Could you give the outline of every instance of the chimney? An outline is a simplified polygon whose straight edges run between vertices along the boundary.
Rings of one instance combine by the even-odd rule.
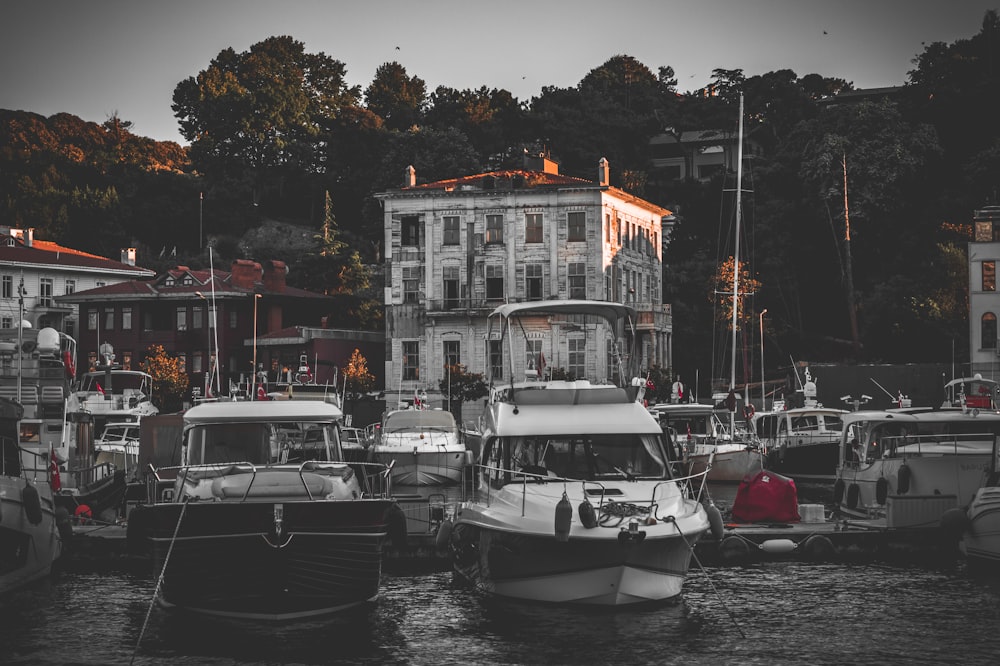
[[[286,276],[288,272],[288,268],[284,261],[276,260],[272,260],[265,263],[263,273],[263,279],[264,289],[269,292],[278,293],[284,293],[286,286]]]
[[[125,248],[121,250],[121,263],[131,266],[135,266],[137,249],[133,247],[131,248]]]
[[[405,169],[404,174],[403,187],[412,187],[416,185],[416,173],[415,169],[411,164]]]
[[[606,158],[602,157],[599,162],[598,169],[598,185],[602,187],[609,187],[609,164]]]
[[[261,279],[261,265],[250,260],[240,259],[232,262],[231,269],[231,277],[230,281],[233,286],[245,289],[252,290],[257,282]]]

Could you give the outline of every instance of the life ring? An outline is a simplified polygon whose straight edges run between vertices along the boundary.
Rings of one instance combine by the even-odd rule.
[[[744,420],[748,423],[751,421],[755,413],[755,407],[751,404],[746,404],[743,409]]]
[[[897,475],[897,492],[902,495],[907,493],[909,489],[912,475],[912,471],[910,467],[904,463],[899,469]]]
[[[876,483],[876,489],[875,494],[877,504],[885,504],[888,493],[888,480],[884,477],[880,477]]]
[[[853,509],[857,508],[860,497],[860,488],[857,483],[852,483],[847,490],[846,503],[849,509]]]
[[[75,367],[71,353],[68,350],[63,352],[63,359],[65,370],[66,377],[69,379],[75,379]]]

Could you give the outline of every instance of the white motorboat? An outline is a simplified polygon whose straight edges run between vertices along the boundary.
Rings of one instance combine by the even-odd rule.
[[[0,396],[0,594],[48,576],[62,551],[62,539],[51,487],[51,469],[48,457],[20,446],[18,439],[19,423],[24,410],[18,403]]]
[[[180,466],[160,468],[149,479],[148,495],[154,503],[135,508],[128,518],[128,536],[132,543],[150,545],[157,572],[163,577],[157,599],[165,606],[236,618],[293,619],[338,611],[373,600],[378,594],[383,548],[391,518],[399,509],[388,494],[389,479],[384,465],[345,462],[336,424],[343,418],[340,409],[323,401],[206,402],[185,412]]]
[[[959,547],[972,567],[995,570],[1000,561],[1000,457],[1000,436],[994,440],[988,477],[982,487],[977,490],[967,508],[958,512],[951,511],[942,518],[942,526],[954,530],[961,538]]]
[[[834,500],[843,514],[871,518],[886,518],[891,527],[937,527],[943,514],[950,509],[967,506],[979,488],[983,486],[989,471],[994,439],[1000,431],[1000,414],[992,412],[949,410],[915,413],[900,411],[862,411],[845,414],[837,478],[834,485]]]
[[[1000,407],[998,400],[1000,385],[996,380],[985,378],[978,373],[971,377],[956,378],[949,381],[944,385],[945,399],[941,408],[974,409],[992,411],[997,411]]]
[[[698,500],[695,480],[704,483],[704,473],[696,477],[677,476],[662,428],[641,403],[646,380],[636,377],[630,386],[575,380],[541,380],[533,367],[524,370],[525,381],[501,383],[501,375],[516,377],[514,360],[534,356],[530,344],[555,321],[587,330],[595,364],[607,341],[613,341],[615,367],[592,368],[596,376],[632,377],[623,366],[623,339],[634,333],[635,311],[618,303],[579,300],[530,302],[500,306],[491,314],[488,339],[496,341],[510,372],[492,366],[488,403],[479,425],[483,451],[477,469],[478,490],[474,499],[461,503],[452,522],[443,523],[437,543],[451,550],[455,571],[484,593],[523,600],[613,606],[670,599],[680,594],[694,545],[710,528],[709,512]],[[515,333],[530,331],[530,339],[515,341]],[[721,517],[712,506],[721,532]]]
[[[752,424],[761,444],[767,451],[767,469],[800,481],[832,482],[836,479],[838,465],[840,442],[843,431],[843,420],[846,410],[824,407],[814,401],[812,405],[780,411],[763,412],[754,415]]]
[[[738,482],[761,471],[763,452],[749,432],[737,430],[736,438],[731,436],[720,412],[712,405],[696,403],[659,404],[649,410],[659,419],[660,423],[671,439],[681,450],[690,467],[690,473],[697,474],[708,470],[707,480],[717,482]]]
[[[448,411],[437,409],[411,409],[387,411],[377,431],[372,449],[374,459],[392,466],[393,483],[397,485],[412,486],[447,485],[460,482],[465,468],[471,461],[454,416]]]

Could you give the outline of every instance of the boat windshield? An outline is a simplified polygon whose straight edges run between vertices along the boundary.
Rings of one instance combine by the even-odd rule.
[[[589,480],[616,478],[664,478],[667,472],[660,438],[654,435],[626,434],[602,434],[598,435],[536,436],[510,438],[509,447],[497,446],[491,451],[488,466],[562,478]],[[502,459],[509,452],[509,460]]]
[[[393,413],[388,415],[382,428],[382,434],[420,430],[448,432],[456,430],[456,423],[453,415],[449,412],[441,410],[407,410]]]
[[[188,429],[185,441],[187,447],[186,460],[189,465],[211,464],[233,462],[246,462],[258,465],[292,463],[314,460],[339,460],[335,427],[331,424],[303,423],[261,423],[230,423],[197,425]]]

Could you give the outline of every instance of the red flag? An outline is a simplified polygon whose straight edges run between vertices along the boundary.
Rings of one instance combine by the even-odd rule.
[[[546,364],[544,353],[540,351],[539,353],[537,366],[539,374],[543,370]]]
[[[258,384],[257,393],[257,400],[267,400],[267,396],[263,386],[264,385]]]
[[[53,449],[50,448],[50,485],[53,492],[58,492],[61,488],[61,478],[57,461]]]
[[[106,394],[103,388],[99,382],[96,385],[97,392],[98,392],[102,395]]]

